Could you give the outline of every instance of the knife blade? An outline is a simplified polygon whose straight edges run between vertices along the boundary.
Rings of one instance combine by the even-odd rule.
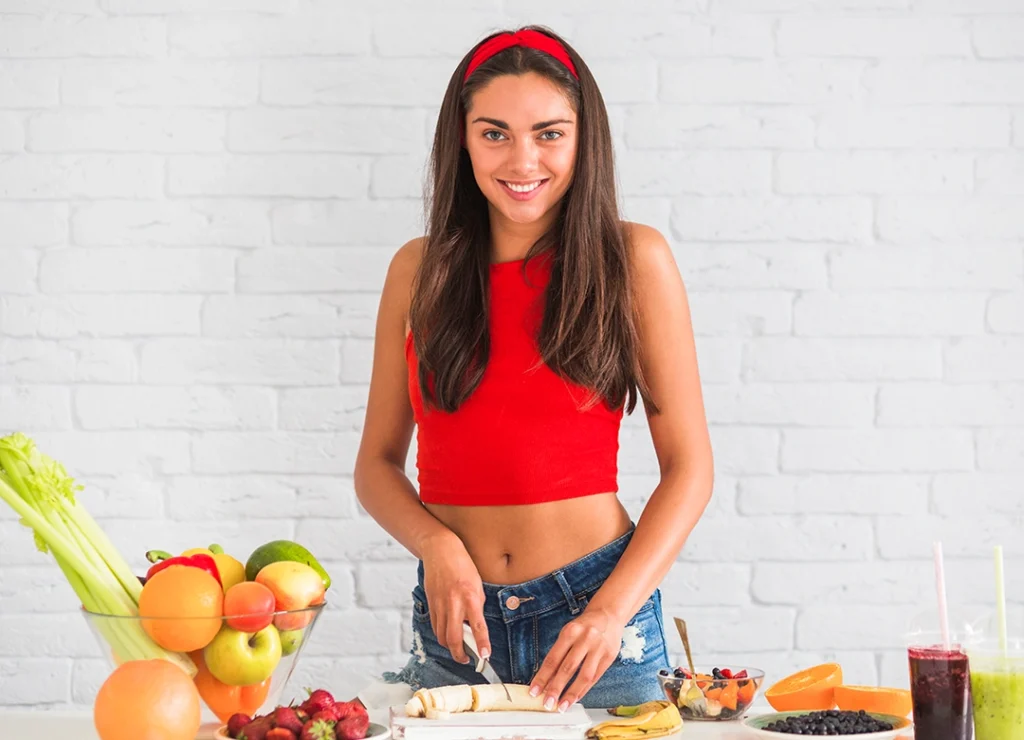
[[[507,698],[511,701],[510,692],[491,665],[489,659],[480,656],[476,641],[471,629],[468,623],[463,623],[463,648],[466,653],[475,663],[475,670],[479,673],[491,684],[500,684],[505,691]]]

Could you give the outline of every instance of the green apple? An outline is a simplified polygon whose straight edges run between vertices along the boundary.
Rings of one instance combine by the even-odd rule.
[[[271,624],[256,633],[249,633],[236,630],[224,625],[211,642],[204,648],[203,658],[211,674],[222,683],[234,686],[247,686],[260,683],[272,675],[282,656],[282,646],[280,634],[275,626]]]
[[[280,631],[280,636],[282,652],[283,657],[289,655],[295,652],[300,646],[302,642],[304,634],[304,629]]]

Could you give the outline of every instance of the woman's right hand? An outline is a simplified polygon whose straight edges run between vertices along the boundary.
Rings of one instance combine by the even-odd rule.
[[[424,566],[424,589],[426,593],[432,628],[439,644],[449,650],[454,660],[462,665],[471,661],[463,649],[463,624],[468,621],[482,658],[490,657],[491,645],[483,613],[484,597],[483,584],[476,566],[461,540],[454,534],[450,537],[444,537],[423,549],[421,556]]]

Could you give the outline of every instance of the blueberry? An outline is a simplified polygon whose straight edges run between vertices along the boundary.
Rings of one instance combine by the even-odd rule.
[[[678,667],[675,670],[673,675],[678,678],[683,678],[684,676],[684,672],[682,668]]]

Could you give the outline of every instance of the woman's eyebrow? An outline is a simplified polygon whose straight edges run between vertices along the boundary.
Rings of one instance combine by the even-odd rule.
[[[485,122],[505,130],[509,130],[509,126],[507,122],[497,119],[486,117],[477,117],[471,123]],[[555,124],[564,123],[573,124],[574,122],[568,119],[551,119],[553,120],[543,121],[533,124],[531,130],[539,130]]]

